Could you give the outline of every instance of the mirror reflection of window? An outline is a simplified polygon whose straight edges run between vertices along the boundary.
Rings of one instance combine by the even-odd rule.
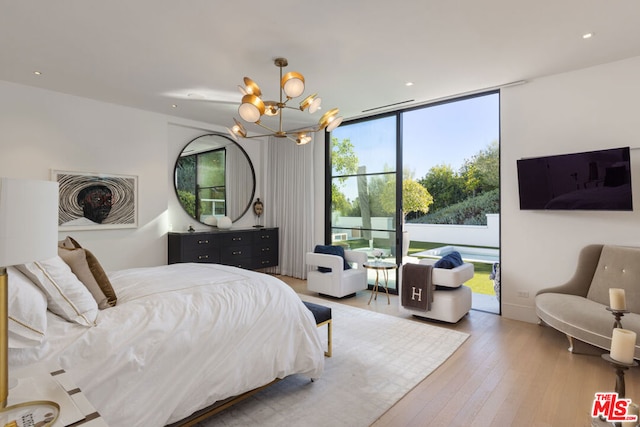
[[[252,204],[255,187],[255,175],[253,167],[245,151],[231,139],[219,134],[207,134],[194,139],[187,144],[176,162],[174,179],[177,197],[185,210],[191,217],[205,224],[211,216],[221,217],[229,216],[234,222],[244,215]]]
[[[226,149],[219,149],[196,154],[197,174],[196,191],[196,218],[203,222],[206,217],[213,215],[222,216],[226,215],[226,172]]]

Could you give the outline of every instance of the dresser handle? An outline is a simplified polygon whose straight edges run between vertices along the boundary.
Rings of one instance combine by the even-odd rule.
[[[241,241],[242,239],[242,237],[234,237],[233,236],[232,241]]]
[[[242,251],[234,251],[233,250],[232,255],[241,255],[242,253]]]
[[[264,239],[269,239],[270,237],[270,235],[262,235],[261,238]]]
[[[270,248],[262,248],[262,250],[261,248],[262,252],[269,252],[270,250]]]
[[[270,261],[261,261],[262,266],[263,265],[268,264],[270,264]]]
[[[198,240],[198,244],[207,244],[210,242],[207,240]]]
[[[198,259],[207,259],[210,257],[207,255],[202,255],[198,256]]]

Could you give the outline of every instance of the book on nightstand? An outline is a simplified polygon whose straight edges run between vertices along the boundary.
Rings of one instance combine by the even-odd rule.
[[[38,364],[11,372],[10,377],[16,385],[10,384],[9,395],[6,409],[0,412],[0,427],[64,427],[85,420],[88,413],[95,411],[73,382],[66,372],[50,364]],[[88,405],[88,408],[79,407]]]

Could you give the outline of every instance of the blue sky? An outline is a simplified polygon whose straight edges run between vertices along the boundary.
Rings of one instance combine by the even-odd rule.
[[[403,117],[403,145],[404,169],[408,168],[416,179],[424,177],[432,166],[445,164],[450,165],[456,173],[465,161],[487,147],[490,143],[499,139],[499,94],[490,94],[406,112]],[[349,138],[354,146],[361,165],[367,165],[367,173],[382,172],[385,167],[395,169],[395,117],[387,117],[339,127],[331,135],[340,139]],[[345,195],[352,201],[357,193],[354,188],[344,188]]]

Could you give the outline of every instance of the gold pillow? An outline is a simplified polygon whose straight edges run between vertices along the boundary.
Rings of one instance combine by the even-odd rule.
[[[107,275],[94,255],[88,250],[81,247],[79,243],[69,236],[64,240],[59,242],[58,254],[69,266],[72,271],[87,288],[95,299],[100,309],[112,307],[116,305],[117,299],[115,292],[109,280]]]

